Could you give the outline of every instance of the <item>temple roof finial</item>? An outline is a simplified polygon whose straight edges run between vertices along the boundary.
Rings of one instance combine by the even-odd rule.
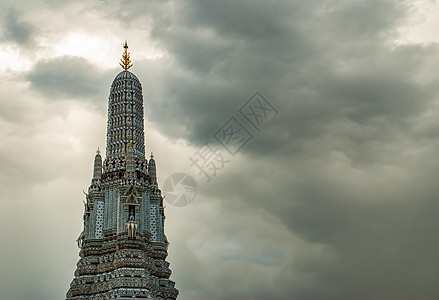
[[[153,159],[154,157],[153,152],[151,152],[150,158]]]
[[[124,45],[124,49],[125,49],[123,54],[122,57],[120,64],[122,68],[126,71],[128,71],[128,69],[132,67],[131,61],[130,58],[130,53],[127,52],[128,48],[127,41],[125,41]]]
[[[96,152],[98,154],[102,153],[101,152],[99,148],[99,146]]]

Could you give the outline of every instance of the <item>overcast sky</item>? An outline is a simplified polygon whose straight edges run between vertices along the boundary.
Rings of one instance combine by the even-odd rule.
[[[438,299],[439,245],[439,154],[439,4],[435,1],[348,0],[266,1],[252,0],[176,1],[44,1],[4,0],[0,7],[0,300],[64,300],[78,260],[77,237],[82,230],[83,193],[91,182],[93,160],[97,147],[105,149],[108,92],[113,79],[121,69],[118,64],[127,38],[136,74],[143,85],[145,113],[146,152],[155,152],[160,187],[172,173],[190,173],[199,188],[195,201],[182,208],[166,203],[166,233],[171,244],[168,257],[181,300],[213,299],[378,300]],[[215,133],[233,116],[253,137],[233,156],[215,139]],[[193,166],[190,161],[207,141],[227,161],[210,181]],[[257,90],[275,110],[256,129],[240,113],[240,108]]]

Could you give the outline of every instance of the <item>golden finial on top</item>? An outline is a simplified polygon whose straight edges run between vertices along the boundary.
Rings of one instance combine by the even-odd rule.
[[[121,60],[120,65],[125,71],[132,67],[131,61],[130,58],[130,52],[129,54],[127,50],[128,48],[127,41],[125,41],[124,46],[124,53]]]
[[[153,152],[151,152],[150,158],[153,159],[154,157]]]
[[[99,148],[99,146],[96,152],[98,154],[102,153],[101,152]]]

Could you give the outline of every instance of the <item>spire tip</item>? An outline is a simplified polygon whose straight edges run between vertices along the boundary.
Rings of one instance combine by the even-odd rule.
[[[126,39],[123,48],[124,46],[124,50],[125,48],[120,64],[121,67],[126,71],[132,67],[131,61],[130,58],[130,53],[128,53],[128,47]]]

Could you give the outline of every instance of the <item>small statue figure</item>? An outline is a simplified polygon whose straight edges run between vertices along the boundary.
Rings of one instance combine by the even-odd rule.
[[[135,239],[136,237],[137,229],[138,225],[137,224],[134,220],[134,216],[132,215],[130,215],[129,220],[126,224],[127,232],[128,230],[128,235],[129,239]]]

